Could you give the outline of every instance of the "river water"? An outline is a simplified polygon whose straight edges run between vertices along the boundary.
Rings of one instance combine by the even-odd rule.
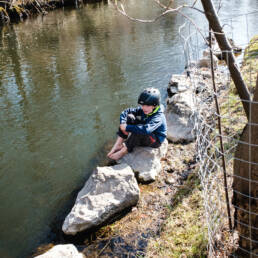
[[[33,249],[50,234],[54,220],[71,199],[73,191],[82,185],[96,165],[103,163],[108,147],[115,138],[115,132],[118,125],[118,116],[123,108],[136,105],[136,100],[140,91],[146,87],[153,86],[160,89],[164,100],[166,93],[166,87],[172,73],[182,73],[185,63],[182,44],[177,30],[183,21],[182,17],[171,15],[153,24],[143,24],[130,21],[116,12],[110,3],[86,4],[82,9],[61,9],[51,12],[46,16],[27,20],[21,23],[0,28],[0,181],[1,215],[0,232],[0,256],[5,258],[16,257],[27,257]],[[258,9],[258,1],[251,0],[239,1],[231,0],[226,2],[220,12],[221,16],[225,18],[235,17],[227,26],[238,44],[245,44],[248,38],[257,33],[257,15],[241,16],[237,15]],[[150,18],[160,13],[156,5],[145,0],[141,1],[132,0],[127,3],[128,12],[139,18]],[[205,20],[199,13],[188,12],[202,28],[207,28]],[[204,44],[200,43],[199,47],[203,48]],[[234,29],[230,26],[237,24]]]

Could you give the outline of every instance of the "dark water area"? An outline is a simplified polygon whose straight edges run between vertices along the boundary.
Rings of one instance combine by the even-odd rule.
[[[69,206],[72,198],[96,166],[103,163],[109,146],[115,140],[115,132],[119,123],[118,117],[121,111],[128,106],[135,106],[137,97],[142,89],[152,86],[160,89],[164,100],[169,79],[173,73],[180,73],[184,70],[185,62],[182,42],[177,32],[184,19],[177,15],[170,15],[152,24],[143,24],[130,21],[116,12],[110,3],[85,4],[81,9],[61,9],[51,12],[46,16],[29,19],[21,23],[0,27],[0,192],[1,204],[0,245],[0,256],[5,258],[16,257],[27,257],[33,249],[48,237],[58,214],[62,214],[64,208]],[[238,15],[258,9],[258,2],[253,0],[239,1],[226,1],[220,12],[222,18],[232,18],[227,28],[237,44],[244,45],[252,35],[257,34],[257,15],[242,16]],[[140,18],[150,18],[161,13],[155,2],[128,0],[128,13]],[[194,18],[201,28],[207,30],[206,20],[201,15],[188,9],[187,13]],[[206,46],[200,43],[197,52]]]

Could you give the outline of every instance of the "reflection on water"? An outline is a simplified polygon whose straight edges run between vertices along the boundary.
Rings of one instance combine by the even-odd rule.
[[[80,186],[94,168],[106,155],[105,147],[115,136],[120,111],[125,107],[135,105],[137,96],[142,89],[148,86],[160,87],[164,98],[167,84],[171,74],[181,72],[184,67],[184,58],[177,27],[182,23],[182,17],[170,16],[153,24],[142,24],[129,21],[114,11],[110,4],[89,4],[78,10],[58,10],[50,13],[45,17],[32,19],[19,24],[3,27],[0,32],[0,156],[0,185],[1,207],[0,242],[0,257],[25,257],[50,231],[50,223],[69,199],[73,190]],[[141,17],[150,18],[160,11],[145,1],[132,1],[128,5],[128,12]],[[256,8],[254,1],[245,1],[244,8]],[[194,17],[201,26],[206,26],[202,17]],[[255,29],[253,23],[249,26],[249,34],[253,33]],[[228,4],[238,6],[231,0]],[[236,32],[234,36],[238,37],[240,33]]]

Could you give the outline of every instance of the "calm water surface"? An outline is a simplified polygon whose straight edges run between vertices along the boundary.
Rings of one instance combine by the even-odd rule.
[[[16,257],[25,257],[51,232],[51,223],[71,197],[72,192],[82,184],[96,166],[103,161],[108,149],[108,145],[115,139],[115,131],[118,125],[118,116],[124,107],[136,105],[136,99],[140,91],[147,86],[154,86],[160,88],[164,100],[167,83],[172,73],[182,72],[185,64],[182,45],[177,32],[183,21],[181,17],[171,15],[153,24],[143,24],[132,22],[115,12],[110,4],[89,4],[78,10],[59,10],[51,12],[46,16],[28,20],[17,25],[10,25],[0,29],[0,181],[1,215],[0,232],[0,256],[5,258]],[[225,18],[234,17],[231,25],[237,24],[236,28],[229,30],[238,44],[245,44],[248,38],[257,33],[257,20],[256,15],[246,17],[235,15],[241,13],[246,13],[258,7],[257,2],[252,0],[239,1],[227,0],[220,14]],[[149,18],[159,13],[157,6],[147,1],[137,1],[133,0],[128,2],[128,11],[138,17]],[[207,28],[204,18],[195,13],[193,17],[201,27]],[[248,21],[248,32],[244,32],[246,28],[245,21]],[[201,43],[200,48],[205,46]]]

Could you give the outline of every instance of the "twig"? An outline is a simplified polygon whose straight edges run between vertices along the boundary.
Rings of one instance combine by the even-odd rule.
[[[197,0],[195,0],[193,4],[192,5],[193,8],[197,2]]]
[[[160,7],[166,10],[170,9],[171,3],[174,1],[169,1],[171,2],[167,5],[162,4],[159,0],[154,0]],[[191,6],[184,4],[185,5],[181,5],[185,8],[190,8],[195,10],[203,14],[205,13],[201,10],[195,7],[194,8],[194,4]]]
[[[218,14],[222,6],[222,0],[220,0],[217,12]]]
[[[117,4],[115,4],[116,8],[118,11],[120,13],[125,16],[129,19],[133,21],[136,21],[144,23],[152,23],[156,21],[165,15],[169,13],[173,13],[177,12],[185,6],[180,6],[174,9],[170,9],[163,12],[159,15],[155,17],[156,18],[150,20],[144,19],[140,19],[134,18],[128,15],[125,11],[123,4],[120,4],[121,8],[121,9],[119,8]]]
[[[206,43],[207,45],[208,43],[208,42],[206,38],[203,34],[201,30],[200,29],[192,19],[188,16],[179,11],[177,12],[179,13],[184,17],[190,21],[198,31]]]
[[[97,256],[98,258],[101,254],[107,247],[110,243],[111,239],[109,239],[105,246],[101,249]]]
[[[174,9],[169,9],[163,12],[159,15],[157,16],[153,19],[148,20],[146,19],[142,19],[134,18],[128,15],[126,12],[123,4],[120,4],[121,8],[121,10],[118,6],[116,2],[115,6],[119,13],[120,13],[129,19],[133,21],[136,21],[144,23],[151,23],[155,22],[162,17],[168,14],[169,13],[178,13],[180,14],[191,22],[201,35],[207,45],[208,43],[208,42],[198,26],[196,24],[190,17],[182,13],[180,10],[186,7],[193,8],[191,7],[186,5],[182,5]],[[159,3],[161,7],[166,8],[166,6],[160,3],[159,0],[154,0],[158,3]]]

